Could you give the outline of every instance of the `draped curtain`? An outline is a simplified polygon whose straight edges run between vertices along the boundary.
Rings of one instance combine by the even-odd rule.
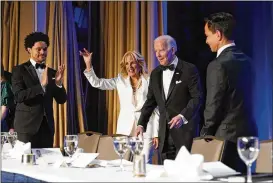
[[[111,78],[116,77],[120,70],[119,64],[126,51],[132,50],[136,50],[141,52],[145,58],[150,72],[156,65],[156,63],[153,51],[153,42],[154,38],[163,33],[163,9],[162,2],[100,2],[101,30],[102,47],[103,53],[100,59],[104,62],[105,68],[105,78]],[[107,134],[114,134],[116,131],[117,122],[119,111],[119,99],[116,91],[106,91],[106,105],[108,126]]]
[[[64,80],[64,87],[66,88],[68,97],[67,102],[63,105],[57,105],[55,101],[53,106],[55,123],[55,128],[54,147],[63,147],[63,139],[64,135],[69,134],[76,134],[85,131],[86,116],[83,108],[84,107],[82,94],[83,95],[81,78],[79,62],[79,56],[77,40],[75,27],[73,15],[72,2],[68,2],[64,1],[54,2],[50,1],[49,3],[47,29],[50,40],[50,46],[48,50],[48,55],[47,62],[51,68],[57,69],[58,65],[62,64],[66,65]]]
[[[24,40],[25,36],[34,30],[34,22],[32,21],[33,17],[33,2],[29,2],[1,1],[1,61],[6,71],[11,72],[13,67],[24,62],[28,60],[29,57],[27,53],[24,48]]]

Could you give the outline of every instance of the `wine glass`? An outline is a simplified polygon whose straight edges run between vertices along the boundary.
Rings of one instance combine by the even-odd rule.
[[[76,151],[78,146],[78,136],[76,135],[66,135],[64,138],[64,149],[65,151],[68,155],[70,159],[71,159],[73,155]]]
[[[247,182],[252,182],[251,171],[251,166],[253,162],[257,159],[259,152],[259,139],[256,137],[239,137],[237,140],[237,148],[240,158],[244,161],[247,166]]]
[[[12,148],[14,148],[15,142],[16,144],[17,136],[17,132],[9,132],[7,135],[7,139],[10,144],[11,144]]]
[[[120,136],[116,137],[113,137],[114,148],[117,154],[119,155],[120,159],[120,170],[117,171],[124,171],[124,168],[122,162],[124,156],[128,149],[128,137],[126,136]]]
[[[3,145],[8,142],[7,138],[8,134],[8,132],[1,132],[1,151],[3,149]]]

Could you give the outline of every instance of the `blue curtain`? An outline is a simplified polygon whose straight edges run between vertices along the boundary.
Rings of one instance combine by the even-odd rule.
[[[272,94],[273,94],[272,90],[273,74],[272,76],[273,66],[273,2],[237,2],[236,6],[237,12],[236,16],[238,32],[237,33],[236,40],[244,52],[246,52],[252,59],[252,65],[255,79],[253,81],[253,115],[257,125],[258,129],[259,139],[261,140],[272,139]]]
[[[252,6],[253,11],[252,16],[253,24],[253,42],[252,46],[253,50],[253,65],[255,68],[255,74],[254,97],[253,101],[254,107],[254,115],[258,128],[259,136],[261,140],[268,139],[272,139],[272,94],[273,94],[272,90],[273,74],[272,76],[273,49],[273,2],[255,2]]]

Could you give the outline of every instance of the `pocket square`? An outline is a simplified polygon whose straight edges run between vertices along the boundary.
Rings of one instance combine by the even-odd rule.
[[[178,74],[179,74],[179,72],[175,73]]]
[[[55,77],[53,77],[52,80],[55,80]]]
[[[182,82],[181,80],[177,81],[176,80],[176,84],[178,84]]]

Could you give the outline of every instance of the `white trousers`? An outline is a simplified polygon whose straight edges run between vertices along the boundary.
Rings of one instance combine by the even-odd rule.
[[[152,142],[152,138],[146,137],[145,138],[145,133],[143,134],[144,138],[144,145],[142,153],[143,154],[145,155],[146,163],[151,164],[152,164],[152,159],[154,151],[154,147]]]

